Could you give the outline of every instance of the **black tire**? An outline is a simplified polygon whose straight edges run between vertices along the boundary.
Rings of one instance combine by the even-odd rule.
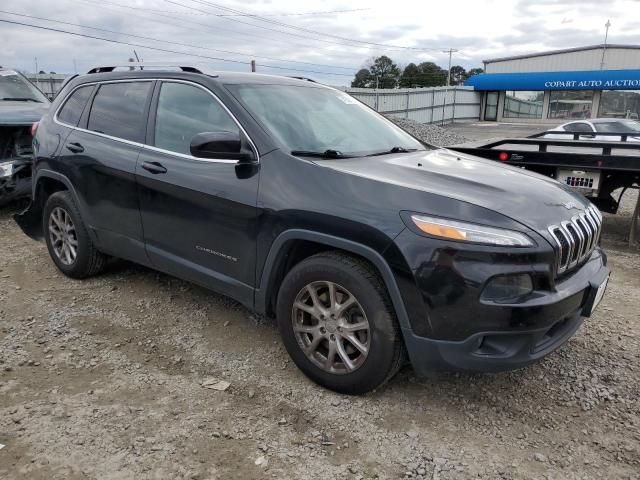
[[[294,363],[313,381],[331,390],[346,394],[362,394],[380,387],[393,377],[401,367],[405,357],[403,345],[394,310],[383,282],[373,267],[365,261],[341,252],[332,251],[315,255],[304,260],[292,268],[283,281],[277,296],[277,313],[278,325],[286,348]],[[369,325],[368,336],[368,353],[360,365],[353,371],[344,371],[340,374],[333,373],[322,368],[308,358],[299,342],[299,338],[294,330],[294,303],[304,288],[315,282],[332,282],[348,291],[357,301],[362,310]]]
[[[97,274],[103,269],[106,262],[106,256],[96,249],[90,237],[72,196],[69,191],[60,191],[52,194],[46,201],[43,213],[43,231],[49,253],[57,268],[68,277],[79,279],[85,278]],[[56,208],[61,209],[69,215],[74,227],[75,239],[77,243],[75,258],[68,264],[62,261],[55,251],[49,229],[49,220],[52,213]]]

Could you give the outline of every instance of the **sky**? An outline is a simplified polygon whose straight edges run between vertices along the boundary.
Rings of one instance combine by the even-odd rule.
[[[145,62],[194,65],[209,71],[250,71],[250,60],[255,59],[259,73],[305,76],[332,85],[348,85],[359,68],[367,66],[371,58],[386,54],[400,66],[431,60],[446,69],[448,62],[448,50],[453,48],[452,63],[467,68],[482,67],[482,60],[554,49],[600,44],[604,42],[606,21],[610,20],[608,43],[640,44],[640,0],[516,0],[396,1],[362,0],[341,1],[243,0],[3,0],[0,6],[0,19],[18,23],[0,22],[0,65],[30,72],[37,70],[61,73],[83,73],[96,66],[126,63],[135,53]],[[127,45],[37,28],[33,25],[133,44]]]

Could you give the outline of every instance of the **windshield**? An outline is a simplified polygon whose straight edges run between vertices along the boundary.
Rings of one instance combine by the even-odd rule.
[[[427,148],[408,134],[346,93],[326,88],[294,86],[290,85],[232,85],[228,87],[251,114],[290,152],[339,152],[331,158],[343,156],[359,156],[385,152],[423,149]]]
[[[640,123],[632,120],[628,120],[624,121],[617,121],[598,123],[594,124],[598,132],[616,133],[636,133],[640,134]]]
[[[46,103],[50,103],[42,92],[41,92],[21,75],[14,71],[8,70],[0,70],[0,100],[5,101],[16,101]]]

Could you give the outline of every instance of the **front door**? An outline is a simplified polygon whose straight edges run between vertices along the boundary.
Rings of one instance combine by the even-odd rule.
[[[485,103],[484,121],[496,121],[497,119],[498,104],[499,96],[499,92],[486,92]]]
[[[156,90],[152,104],[147,141],[149,145],[142,150],[136,167],[141,215],[147,252],[152,262],[157,268],[233,297],[248,305],[252,303],[255,280],[257,200],[259,172],[257,167],[248,176],[244,167],[235,161],[196,158],[190,155],[190,142],[195,135],[206,132],[227,131],[240,132],[240,127],[217,98],[205,88],[195,84],[168,80],[162,82]]]

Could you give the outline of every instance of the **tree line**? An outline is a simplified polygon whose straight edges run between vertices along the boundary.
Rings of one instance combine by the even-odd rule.
[[[351,83],[351,87],[368,88],[402,88],[433,87],[446,85],[449,72],[432,62],[410,63],[403,68],[395,63],[392,59],[384,55],[379,57],[371,59],[369,67],[360,69]],[[468,77],[484,72],[482,68],[473,68],[467,71],[461,66],[457,65],[451,67],[451,85],[462,85]]]

